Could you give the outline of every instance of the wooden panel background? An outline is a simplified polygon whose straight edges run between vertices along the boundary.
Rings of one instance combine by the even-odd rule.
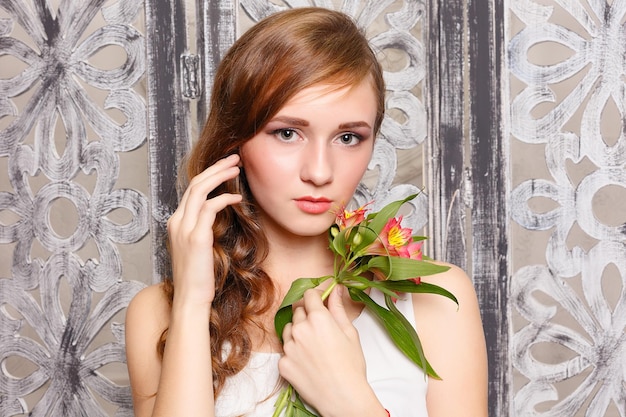
[[[124,277],[142,270],[137,260],[128,260],[137,254],[150,264],[149,246],[142,245],[149,228],[149,201],[145,194],[145,183],[131,173],[135,164],[145,162],[146,135],[146,103],[142,87],[146,70],[146,44],[144,35],[137,27],[143,19],[143,2],[128,0],[106,2],[102,0],[49,2],[0,1],[0,50],[2,77],[0,84],[0,157],[3,161],[3,182],[0,194],[0,241],[3,253],[0,285],[0,415],[65,416],[132,416],[132,410],[125,368],[123,314],[126,305],[143,284]]]
[[[508,75],[510,82],[508,109],[512,169],[510,198],[512,253],[511,297],[513,323],[510,353],[516,379],[512,414],[523,416],[626,416],[626,146],[625,43],[626,0],[544,1],[521,0],[509,2],[507,34]],[[515,158],[518,154],[527,154],[526,162]]]
[[[164,223],[176,206],[175,168],[203,122],[214,69],[233,39],[255,21],[281,8],[314,5],[347,11],[363,25],[385,62],[389,110],[370,170],[356,197],[359,203],[375,199],[378,204],[425,187],[408,221],[431,236],[430,255],[461,265],[473,277],[481,304],[490,358],[489,416],[626,416],[626,295],[625,88],[625,0],[451,0],[446,2],[411,0],[239,0],[145,0],[90,1],[0,0],[0,293],[0,417],[28,415],[132,415],[123,355],[123,313],[135,291],[168,273]]]

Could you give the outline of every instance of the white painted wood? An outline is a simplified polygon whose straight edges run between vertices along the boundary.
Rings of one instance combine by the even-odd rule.
[[[367,30],[375,47],[407,66],[386,66],[389,114],[385,119],[371,167],[373,173],[358,190],[358,205],[374,199],[377,206],[419,190],[418,184],[397,180],[411,176],[399,161],[424,153],[427,190],[416,202],[409,224],[416,229],[428,226],[434,257],[455,262],[472,273],[482,307],[490,353],[490,416],[626,416],[626,228],[623,220],[607,222],[607,213],[624,213],[617,196],[626,186],[624,25],[626,0],[452,0],[445,2],[410,0],[283,0],[197,0],[198,46],[203,94],[196,103],[181,96],[180,54],[188,53],[184,2],[146,0],[44,2],[0,1],[0,76],[7,57],[20,62],[24,69],[0,80],[0,156],[7,171],[0,194],[0,246],[9,276],[0,276],[0,417],[18,415],[132,415],[127,380],[113,381],[98,369],[124,363],[122,315],[127,302],[144,284],[126,279],[122,250],[142,240],[150,230],[154,260],[154,281],[167,273],[164,224],[177,202],[174,173],[194,131],[206,115],[206,96],[217,63],[234,39],[241,19],[256,20],[283,8],[316,5],[345,11]],[[118,185],[125,181],[121,160],[145,147],[148,136],[150,149],[147,165],[152,188],[147,192]],[[116,68],[104,69],[91,64],[94,56],[108,46],[124,49],[126,56]],[[516,255],[528,244],[540,257],[529,261]],[[146,35],[134,26],[145,11],[148,18]],[[191,105],[197,105],[198,121],[191,122]],[[548,234],[547,242],[535,243],[532,236]],[[516,374],[524,381],[512,387],[509,380]],[[103,20],[102,28],[92,29],[95,20]],[[95,91],[104,91],[104,99],[93,98]],[[510,228],[526,233],[523,241]],[[59,207],[69,208],[58,221]],[[392,114],[408,116],[399,122]]]
[[[12,117],[0,132],[0,157],[8,160],[8,190],[0,192],[0,211],[13,212],[17,221],[0,224],[0,244],[12,252],[11,277],[0,276],[0,417],[27,414],[34,416],[103,416],[107,414],[95,397],[103,399],[118,416],[132,416],[132,406],[127,382],[110,380],[101,370],[108,365],[125,363],[124,330],[119,315],[143,284],[122,279],[122,260],[119,247],[139,241],[148,233],[148,201],[140,191],[116,186],[120,173],[120,154],[138,150],[146,141],[146,110],[144,100],[134,89],[145,73],[145,52],[143,35],[132,25],[142,8],[140,1],[121,0],[103,7],[103,1],[63,2],[56,11],[43,2],[4,1],[0,5],[5,17],[0,22],[0,55],[11,56],[26,68],[12,78],[0,80],[0,116]],[[92,57],[102,49],[112,46],[123,49],[125,57],[119,67],[103,69],[92,64]],[[55,214],[61,200],[75,213],[74,219],[61,213],[61,219],[75,220],[73,225],[59,220]],[[100,14],[104,17],[102,28],[86,30]],[[80,251],[90,244],[95,248],[95,254],[85,259]],[[106,91],[103,104],[92,95],[97,89]],[[31,37],[26,41],[15,37],[18,27]],[[36,391],[42,398],[34,404],[26,399]],[[126,212],[126,220],[118,220],[116,212]]]
[[[511,307],[526,321],[513,335],[511,352],[514,368],[528,381],[514,394],[514,414],[518,416],[626,416],[626,224],[606,224],[601,220],[603,212],[616,210],[598,200],[600,193],[626,188],[624,117],[626,106],[624,85],[625,65],[624,20],[626,16],[626,2],[559,0],[540,3],[528,0],[510,1],[510,13],[520,21],[519,30],[508,42],[508,72],[525,84],[510,102],[511,134],[527,147],[543,146],[547,176],[540,170],[521,181],[510,193],[511,220],[528,231],[547,231],[550,237],[545,248],[545,264],[518,262],[512,277]],[[607,123],[622,125],[617,138],[610,140],[602,130]],[[603,113],[610,100],[615,104],[619,113],[619,120],[607,120]],[[617,269],[617,279],[603,286],[604,277],[610,265]],[[549,201],[544,211],[533,204],[533,199]],[[584,248],[580,233],[594,240],[590,246]],[[578,169],[587,162],[591,168],[584,171]]]

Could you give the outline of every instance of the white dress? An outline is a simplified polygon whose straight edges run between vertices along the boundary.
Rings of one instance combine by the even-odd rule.
[[[362,313],[352,322],[358,331],[367,367],[367,379],[381,403],[390,413],[391,417],[427,417],[426,401],[427,379],[422,370],[405,357],[393,343],[377,319],[364,308]],[[274,405],[280,388],[276,387],[280,382],[277,366],[280,354],[276,353],[253,353],[248,364],[241,372],[227,380],[223,389],[216,401],[216,417],[271,417],[274,411]],[[396,306],[415,328],[415,319],[412,302],[410,295],[401,295]],[[378,303],[384,306],[384,298],[380,292],[372,290],[371,297]]]

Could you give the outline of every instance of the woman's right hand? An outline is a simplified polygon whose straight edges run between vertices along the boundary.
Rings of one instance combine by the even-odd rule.
[[[216,213],[228,206],[241,202],[242,198],[241,194],[231,194],[225,193],[207,200],[207,195],[222,183],[239,175],[240,170],[237,165],[240,159],[238,155],[233,154],[217,162],[192,179],[177,209],[170,218],[167,223],[176,299],[196,303],[212,303],[215,294],[213,248],[213,224],[215,220]]]
[[[201,409],[208,417],[214,413],[212,368],[209,323],[211,306],[215,293],[213,246],[213,226],[216,214],[227,206],[239,203],[242,199],[241,195],[224,193],[208,200],[206,196],[224,182],[237,177],[239,173],[239,155],[232,155],[217,162],[192,179],[180,202],[179,206],[168,221],[167,226],[169,236],[173,278],[175,288],[173,304],[166,298],[160,285],[149,286],[132,299],[126,313],[126,352],[136,417],[153,416],[196,415]],[[155,349],[165,329],[168,339],[161,358]]]

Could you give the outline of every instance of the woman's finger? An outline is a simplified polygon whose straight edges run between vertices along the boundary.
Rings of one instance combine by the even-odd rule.
[[[288,323],[284,326],[282,335],[283,341],[283,345],[288,343],[288,342],[292,340],[292,323]]]
[[[326,309],[321,298],[322,296],[322,291],[318,289],[314,288],[315,289],[309,289],[304,292],[303,299],[303,303],[306,313],[308,314],[314,311],[322,309]]]
[[[300,323],[306,320],[306,312],[303,306],[296,306],[298,307],[294,307],[293,312],[292,319],[292,323],[297,324],[295,323]]]
[[[202,189],[207,187],[195,187],[195,184],[204,183],[206,179],[213,177],[219,172],[226,171],[234,167],[236,167],[240,160],[239,154],[233,154],[220,160],[207,168],[199,174],[192,178],[187,189],[184,193],[178,206],[184,210],[191,194],[198,190],[202,193]],[[204,197],[206,200],[206,195],[215,188],[216,185],[205,193]]]
[[[194,226],[190,234],[195,234],[197,233],[204,237],[208,237],[212,236],[211,229],[215,220],[216,214],[227,206],[237,204],[242,201],[242,196],[239,194],[222,194],[210,200],[205,200],[204,204],[201,208]]]
[[[233,166],[223,170],[219,171],[212,175],[206,177],[201,180],[195,181],[188,188],[189,193],[184,206],[182,206],[183,214],[183,218],[187,217],[191,219],[190,215],[195,216],[207,200],[207,195],[218,186],[228,180],[235,178],[240,172],[238,166]]]
[[[352,327],[352,324],[347,314],[343,300],[344,287],[338,284],[333,290],[330,295],[328,299],[328,309],[333,317],[340,327],[340,328],[344,329]]]

